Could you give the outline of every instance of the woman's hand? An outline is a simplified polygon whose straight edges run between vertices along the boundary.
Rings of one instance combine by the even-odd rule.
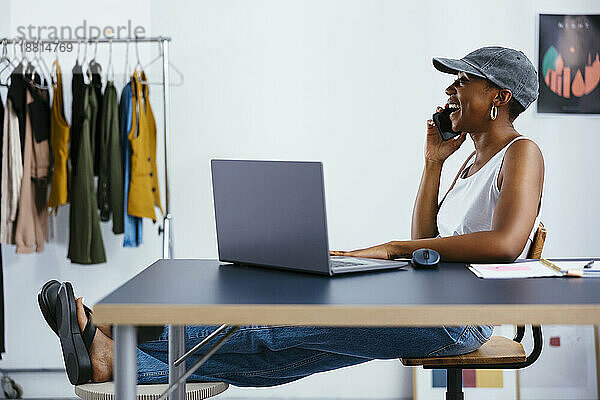
[[[462,145],[466,139],[466,133],[464,132],[454,138],[447,141],[443,141],[433,120],[429,119],[427,123],[426,143],[425,150],[425,160],[433,162],[442,163]],[[435,112],[440,112],[444,109],[438,106]]]
[[[379,245],[363,249],[356,250],[352,251],[330,251],[330,256],[338,256],[361,257],[367,258],[388,259],[393,259],[393,254],[390,242],[385,244]]]

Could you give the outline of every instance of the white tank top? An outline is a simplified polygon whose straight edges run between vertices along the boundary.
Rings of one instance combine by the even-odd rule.
[[[491,230],[494,211],[500,195],[500,190],[497,185],[498,177],[504,156],[510,145],[519,139],[531,139],[523,136],[519,136],[510,142],[490,159],[486,164],[473,174],[465,178],[462,177],[465,170],[473,165],[474,161],[469,164],[461,173],[454,186],[447,195],[440,208],[437,215],[437,224],[440,237],[466,234],[474,232]],[[541,206],[524,249],[518,258],[526,258],[535,233],[539,224]]]

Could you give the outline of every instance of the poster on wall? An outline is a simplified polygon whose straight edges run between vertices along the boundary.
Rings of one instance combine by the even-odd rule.
[[[539,25],[538,71],[539,81],[539,98],[537,102],[537,113],[582,114],[600,114],[600,15],[575,15],[539,14]]]
[[[543,333],[543,350],[538,360],[532,366],[519,370],[463,370],[463,390],[467,399],[474,400],[507,400],[511,399],[530,400],[598,400],[597,384],[600,373],[596,368],[596,361],[600,362],[600,357],[596,343],[597,334],[592,326],[562,326],[544,325],[542,329]],[[432,370],[416,367],[413,372],[414,400],[442,399],[446,390],[446,370]],[[514,337],[514,326],[510,325],[495,326],[493,336]],[[528,327],[522,342],[527,354],[531,352],[533,345],[531,332]]]
[[[542,328],[544,341],[543,350],[538,360],[530,367],[520,370],[520,400],[567,400],[580,399],[593,400],[597,399],[597,382],[596,359],[598,355],[595,343],[594,326],[562,326],[544,325]],[[526,334],[523,340],[523,344],[527,349],[531,349],[533,345],[530,334]]]

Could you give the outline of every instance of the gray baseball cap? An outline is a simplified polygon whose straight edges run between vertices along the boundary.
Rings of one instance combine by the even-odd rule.
[[[433,64],[436,69],[445,73],[456,74],[460,71],[487,79],[504,89],[509,89],[517,102],[527,109],[530,104],[538,98],[539,85],[537,71],[531,62],[523,52],[508,48],[496,46],[483,47],[472,52],[460,59],[453,59],[437,57],[433,58]]]

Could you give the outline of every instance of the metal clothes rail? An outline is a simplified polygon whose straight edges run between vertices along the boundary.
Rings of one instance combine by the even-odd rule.
[[[2,39],[5,40],[12,44],[13,42],[20,43],[85,43],[125,43],[138,42],[142,43],[147,42],[157,43],[166,42],[170,42],[172,38],[160,36],[158,37],[146,37],[124,38],[86,38],[64,39],[37,39],[15,38],[6,38]]]

